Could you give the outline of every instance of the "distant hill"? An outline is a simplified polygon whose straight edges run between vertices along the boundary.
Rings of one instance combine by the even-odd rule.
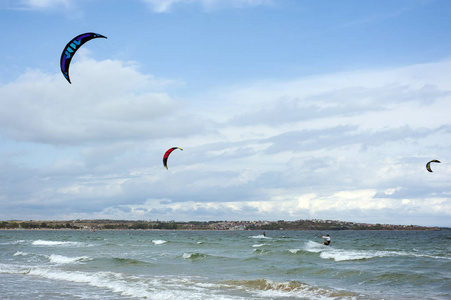
[[[103,229],[114,230],[131,230],[135,229],[140,230],[311,230],[315,231],[336,230],[448,230],[449,228],[430,227],[411,225],[375,224],[329,220],[308,220],[286,221],[282,220],[276,221],[191,221],[187,222],[177,221],[155,221],[111,220],[107,219],[91,220],[78,220],[54,221],[45,220],[41,221],[34,220],[26,221],[14,220],[0,222],[0,229],[54,229],[99,230]]]

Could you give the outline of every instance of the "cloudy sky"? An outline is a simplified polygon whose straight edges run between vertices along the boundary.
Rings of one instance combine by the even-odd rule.
[[[267,220],[330,219],[359,222],[451,226],[451,2],[446,0],[358,1],[272,0],[0,0],[0,220],[58,220],[96,218],[147,220]],[[59,63],[64,46],[75,36],[85,32],[97,32],[109,38],[89,40],[76,54],[70,67],[71,85],[61,74]],[[170,154],[167,171],[161,162],[164,152],[172,146],[183,147]],[[427,171],[424,164],[433,159],[442,161],[433,165],[433,174]]]

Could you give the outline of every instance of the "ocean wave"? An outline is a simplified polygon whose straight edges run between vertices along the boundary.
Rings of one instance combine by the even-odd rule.
[[[436,282],[443,282],[443,279],[438,279],[432,280],[428,274],[423,274],[416,272],[412,273],[408,272],[399,272],[395,271],[387,271],[382,274],[378,274],[368,279],[364,280],[361,284],[369,284],[374,283],[379,284],[384,283],[388,283],[392,285],[407,284],[413,284],[411,283],[417,284],[422,283],[431,284],[435,281]]]
[[[416,254],[412,253],[391,251],[383,251],[361,250],[337,250],[333,249],[329,251],[321,251],[320,257],[324,259],[333,259],[336,261],[340,261],[361,260],[377,258],[386,257],[406,256],[423,257],[434,259],[450,260],[451,258],[427,255]]]
[[[204,259],[209,255],[202,253],[184,253],[182,257],[185,259],[197,260]]]
[[[284,254],[293,255],[300,255],[304,257],[305,256],[315,256],[317,252],[322,252],[320,251],[310,251],[304,248],[292,248],[294,249],[289,249],[285,250]]]
[[[261,235],[249,236],[249,238],[258,239],[273,239],[270,237],[264,236],[262,233]]]
[[[305,250],[311,252],[318,253],[331,248],[328,246],[326,246],[322,244],[316,242],[310,241],[308,241],[305,246]]]
[[[92,259],[86,256],[74,257],[68,257],[60,255],[53,254],[49,256],[49,258],[50,262],[56,264],[68,264],[87,261],[92,260]]]
[[[254,244],[252,247],[256,248],[265,246],[269,246],[271,244],[267,244],[263,243],[264,244]]]
[[[257,256],[252,256],[245,258],[241,261],[246,262],[257,263],[262,262],[262,259]]]
[[[426,254],[410,253],[409,255],[411,256],[418,257],[434,259],[441,260],[451,260],[451,257],[445,256],[440,256],[436,255]]]
[[[20,251],[18,251],[12,256],[27,256],[28,254],[28,253]]]
[[[270,252],[269,250],[257,248],[258,249],[254,249],[253,252],[254,253],[261,255],[264,255],[269,253]]]
[[[4,242],[0,243],[0,245],[15,245],[20,244],[26,242],[25,240],[15,240],[17,241]]]
[[[153,243],[156,245],[161,245],[167,243],[167,241],[163,240],[152,240],[152,244]]]
[[[289,249],[288,251],[293,254],[295,254],[303,250],[299,249]]]
[[[336,291],[312,286],[298,281],[278,282],[267,279],[257,279],[255,280],[232,280],[220,282],[225,286],[230,288],[231,287],[245,290],[250,293],[255,294],[261,297],[270,298],[283,298],[290,297],[297,298],[320,299],[355,299],[358,294],[346,291]]]
[[[369,259],[377,257],[381,257],[385,255],[371,253],[364,251],[352,251],[346,250],[348,251],[340,250],[332,250],[330,251],[325,251],[321,252],[320,257],[324,259],[332,259],[336,261],[341,261],[360,260]]]
[[[105,289],[129,298],[162,300],[165,299],[211,299],[226,300],[243,299],[242,297],[222,295],[222,290],[215,289],[219,285],[206,282],[200,282],[191,277],[157,276],[148,278],[141,276],[135,276],[112,272],[92,272],[70,271],[57,270],[40,268],[32,268],[27,274],[41,277],[53,280],[64,281],[79,283],[99,288]]]
[[[385,257],[407,256],[420,257],[424,257],[434,259],[450,260],[451,258],[447,257],[430,255],[426,254],[421,254],[413,252],[398,251],[392,250],[387,251],[383,250],[365,250],[355,249],[357,250],[335,248],[331,246],[326,246],[312,241],[308,241],[305,247],[306,251],[314,253],[320,253],[320,257],[324,259],[332,259],[336,261],[341,261],[364,260]]]
[[[133,280],[129,280],[120,273],[108,272],[78,272],[38,268],[34,268],[29,271],[30,275],[38,276],[53,280],[62,280],[70,282],[83,283],[96,287],[108,289],[116,293],[126,296],[140,298],[153,298],[154,291],[144,286],[139,282],[133,282]]]
[[[113,260],[116,263],[123,265],[127,265],[140,266],[140,265],[145,266],[153,265],[152,263],[140,260],[127,258],[122,258],[114,257]]]
[[[320,253],[320,257],[324,259],[332,259],[336,261],[341,261],[358,260],[369,259],[377,257],[386,256],[385,254],[380,251],[374,252],[376,251],[358,250],[348,250],[336,248],[332,248],[332,246],[326,246],[312,241],[308,241],[305,247],[306,251],[314,253]]]
[[[83,284],[112,292],[131,299],[146,299],[163,300],[172,299],[176,300],[195,299],[242,300],[244,297],[232,295],[225,295],[219,285],[215,283],[199,281],[197,277],[173,276],[160,276],[150,277],[127,275],[122,273],[112,272],[90,272],[59,270],[43,267],[31,267],[1,264],[0,262],[0,274],[16,274],[29,275],[44,278],[58,282],[64,281],[77,283],[83,285]]]
[[[51,241],[41,240],[37,240],[32,242],[32,245],[39,246],[83,246],[84,244],[79,242],[61,241]]]
[[[0,274],[25,274],[29,272],[29,268],[25,268],[17,265],[5,264],[0,263]]]

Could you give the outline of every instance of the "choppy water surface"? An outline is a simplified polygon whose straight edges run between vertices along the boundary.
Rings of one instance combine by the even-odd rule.
[[[243,231],[114,231],[79,231],[5,230],[0,232],[0,289],[1,299],[232,299],[451,299],[451,231],[425,232],[387,232],[349,231],[329,232],[332,238],[332,247],[321,245],[322,240],[309,231],[267,231],[264,237],[261,232]]]

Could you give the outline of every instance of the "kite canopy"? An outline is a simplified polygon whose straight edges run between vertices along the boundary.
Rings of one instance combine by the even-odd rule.
[[[84,33],[77,36],[70,41],[65,47],[63,51],[61,56],[60,63],[61,71],[70,84],[71,83],[69,75],[69,69],[70,63],[75,53],[83,44],[92,39],[97,38],[108,38],[104,36],[96,33],[88,32],[90,33]]]
[[[430,165],[432,162],[436,163],[440,163],[440,161],[436,160],[432,160],[430,161],[426,164],[426,168],[429,172],[433,172],[430,166]]]
[[[167,161],[169,156],[174,150],[179,149],[183,151],[183,149],[179,147],[173,147],[169,149],[165,152],[165,153],[163,157],[163,164],[166,169],[168,169],[167,165]]]

